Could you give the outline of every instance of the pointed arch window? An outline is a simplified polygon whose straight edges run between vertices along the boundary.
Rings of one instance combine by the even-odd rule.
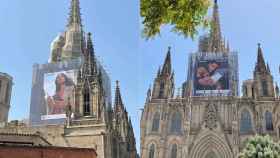
[[[268,86],[266,81],[262,81],[263,97],[264,96],[268,96]]]
[[[250,112],[246,109],[244,110],[243,110],[241,114],[240,127],[240,132],[243,133],[247,133],[252,131],[252,121]]]
[[[160,85],[159,94],[159,98],[163,98],[164,96],[164,90],[165,86],[164,82],[161,82]]]
[[[273,124],[272,113],[268,111],[266,111],[265,115],[266,129],[268,131],[272,131],[273,129]]]
[[[155,146],[156,145],[152,144],[149,149],[149,152],[148,155],[149,153],[148,158],[155,158]]]
[[[84,116],[89,116],[90,114],[90,93],[88,89],[85,89],[83,96],[84,111]]]
[[[173,133],[177,133],[177,134],[181,133],[182,120],[181,113],[177,112],[173,114],[171,121],[170,132]]]
[[[177,158],[177,151],[178,149],[176,144],[175,144],[173,145],[172,145],[170,158]]]
[[[160,115],[157,111],[157,114],[156,112],[153,118],[152,127],[152,132],[158,132],[160,124]]]

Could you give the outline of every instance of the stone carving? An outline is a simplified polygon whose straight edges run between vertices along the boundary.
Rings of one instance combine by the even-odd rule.
[[[217,127],[217,111],[215,105],[212,104],[208,104],[205,111],[204,122],[205,120],[205,127],[211,130],[212,130]]]

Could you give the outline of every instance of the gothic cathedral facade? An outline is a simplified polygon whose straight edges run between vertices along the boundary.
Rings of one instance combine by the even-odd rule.
[[[10,97],[12,82],[12,78],[6,74],[0,74],[0,93],[1,101],[5,99],[5,102],[0,102],[1,122],[5,122],[4,126],[0,128],[0,133],[4,133],[21,136],[30,135],[38,135],[53,146],[65,147],[88,148],[94,148],[99,158],[137,158],[136,143],[132,123],[122,100],[119,82],[117,81],[115,92],[115,101],[112,107],[111,102],[111,86],[109,77],[99,61],[96,57],[93,43],[91,33],[85,33],[83,27],[81,17],[79,0],[71,0],[70,12],[66,31],[60,34],[53,42],[51,46],[51,54],[48,63],[39,65],[40,64],[34,64],[33,77],[29,125],[19,124],[14,125],[7,123],[8,113],[10,105]],[[49,115],[47,108],[44,97],[43,81],[46,73],[65,72],[72,69],[76,77],[72,79],[75,83],[74,88],[67,91],[63,89],[62,94],[69,93],[68,97],[61,97],[53,96],[57,98],[52,101],[56,106],[56,111],[53,116],[66,116],[60,121],[56,122],[51,119],[47,120],[45,116]],[[71,79],[64,76],[62,80],[55,79],[55,83],[60,82],[66,82]],[[42,116],[43,112],[47,115]],[[61,83],[60,87],[65,85]]]
[[[189,70],[186,82],[183,83],[183,89],[180,95],[174,95],[174,80],[175,74],[172,69],[171,58],[171,50],[169,49],[162,68],[158,70],[157,76],[154,80],[153,88],[148,90],[143,112],[141,118],[141,158],[236,158],[248,138],[257,134],[266,135],[270,135],[274,140],[279,140],[280,134],[280,111],[279,88],[274,82],[270,70],[269,65],[265,63],[262,49],[259,43],[257,53],[257,60],[254,71],[253,78],[243,82],[242,89],[242,96],[238,92],[238,62],[237,53],[231,51],[228,43],[222,38],[217,1],[215,1],[215,5],[213,11],[213,18],[210,33],[200,39],[198,52],[190,55],[189,62]],[[197,60],[207,58],[211,59],[206,65],[204,60]],[[221,61],[213,60],[217,55]],[[227,74],[224,80],[220,80],[221,76],[225,76]],[[214,68],[217,73],[210,73]],[[217,66],[224,66],[216,70]],[[220,62],[226,59],[226,62]],[[212,86],[217,83],[215,87]]]

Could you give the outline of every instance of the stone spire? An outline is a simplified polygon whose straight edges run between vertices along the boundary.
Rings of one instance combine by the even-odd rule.
[[[223,50],[223,45],[221,29],[220,23],[220,19],[218,7],[218,3],[217,0],[215,0],[215,2],[213,10],[213,14],[211,26],[210,36],[209,51],[212,52],[222,52]]]
[[[165,60],[163,67],[161,71],[161,75],[171,75],[172,68],[171,67],[171,47],[168,47],[168,50]]]
[[[115,96],[115,103],[114,101],[115,112],[120,112],[124,111],[124,106],[122,100],[120,89],[119,85],[119,81],[116,81],[116,85]]]
[[[59,34],[52,43],[51,46],[51,53],[49,61],[50,62],[54,63],[64,61],[81,58],[82,56],[85,39],[84,38],[84,32],[83,32],[81,16],[80,9],[80,5],[79,0],[71,0],[70,12],[69,14],[67,27],[65,32]]]
[[[67,27],[70,27],[76,25],[82,27],[82,23],[80,9],[80,5],[79,0],[71,0],[71,4],[69,16],[68,20],[68,24]]]
[[[68,20],[67,28],[65,33],[64,36],[65,42],[64,40],[64,45],[62,49],[61,58],[62,62],[64,60],[71,60],[81,58],[82,56],[85,38],[84,40],[84,32],[82,27],[80,9],[79,4],[79,0],[73,0],[71,1],[70,14]]]
[[[261,45],[259,42],[258,47],[257,62],[255,68],[255,72],[263,73],[267,73],[267,69],[263,55],[262,48],[261,50]]]
[[[151,99],[151,88],[150,86],[147,92],[146,99],[146,103],[149,103]]]
[[[159,77],[161,73],[161,67],[159,65],[159,68],[157,72],[157,77]]]
[[[267,64],[267,72],[270,73],[271,73],[270,68],[268,62]]]
[[[275,93],[277,99],[278,97],[279,99],[279,91],[280,93],[279,88],[277,83],[275,83],[275,91],[276,95]]]
[[[171,59],[171,47],[169,47],[168,50],[162,69],[159,69],[157,76],[154,81],[154,84],[152,92],[152,98],[169,98],[173,97],[174,91],[174,73],[172,72]]]
[[[84,61],[83,65],[82,70],[83,75],[89,76],[93,76],[97,74],[97,68],[95,56],[92,40],[91,35],[91,33],[88,33],[87,38],[86,49],[83,54],[84,54]]]
[[[257,92],[256,94],[257,98],[266,97],[266,98],[268,97],[272,99],[275,97],[275,89],[273,79],[273,77],[270,72],[269,66],[266,65],[264,58],[262,49],[260,44],[258,44],[257,60],[254,72],[254,83],[255,81],[254,88]]]

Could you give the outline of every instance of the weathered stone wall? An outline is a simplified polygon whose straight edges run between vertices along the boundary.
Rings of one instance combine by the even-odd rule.
[[[148,158],[150,145],[155,144],[155,157],[166,158],[170,157],[172,146],[174,144],[178,145],[177,154],[178,158],[203,158],[210,154],[226,158],[234,158],[237,154],[244,146],[245,142],[248,138],[257,134],[267,134],[271,136],[276,140],[279,140],[280,118],[279,111],[280,113],[280,100],[260,101],[246,98],[232,97],[214,97],[210,98],[204,97],[192,97],[194,98],[183,99],[153,99],[147,104],[145,106],[141,121],[141,158]],[[240,126],[241,114],[243,110],[248,110],[252,121],[252,130],[245,133],[240,133]],[[181,127],[181,132],[176,134],[170,132],[172,115],[177,112],[181,113],[182,118]],[[159,129],[156,133],[151,131],[153,120],[153,115],[156,113],[160,113],[160,124]],[[268,131],[266,128],[265,114],[268,111],[272,113],[273,121],[273,130]]]

